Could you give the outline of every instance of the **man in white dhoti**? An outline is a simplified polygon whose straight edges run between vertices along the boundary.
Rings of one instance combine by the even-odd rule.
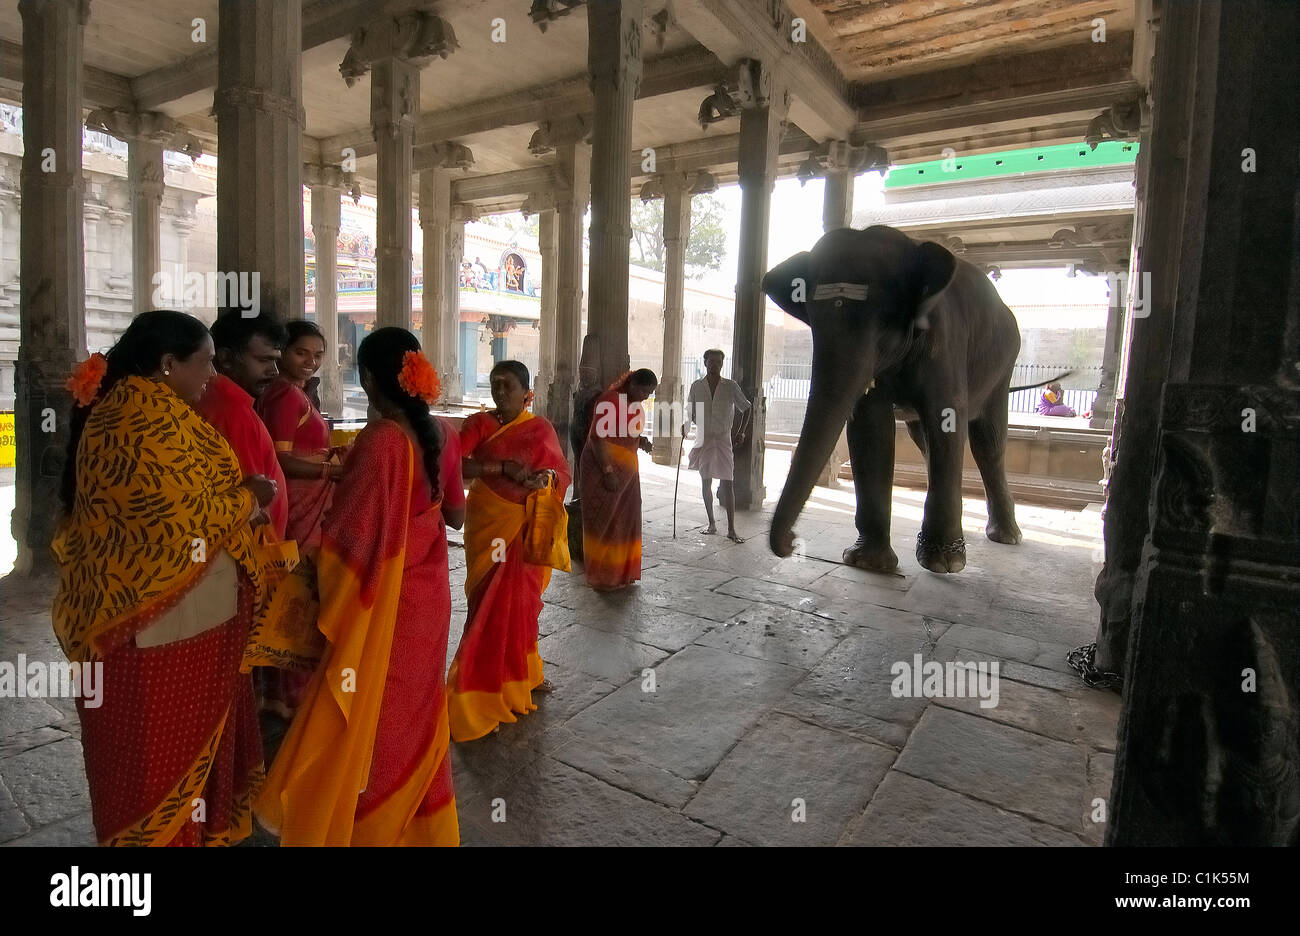
[[[719,495],[727,514],[728,538],[738,543],[744,540],[736,532],[734,521],[734,466],[733,445],[744,441],[752,405],[735,381],[720,376],[725,354],[720,350],[712,349],[704,353],[706,376],[694,382],[689,390],[682,434],[688,434],[693,421],[699,428],[695,445],[690,451],[688,466],[700,472],[705,508],[709,519],[708,527],[701,532],[708,534],[717,533],[712,502],[712,480],[719,479]],[[734,424],[739,415],[739,426]]]

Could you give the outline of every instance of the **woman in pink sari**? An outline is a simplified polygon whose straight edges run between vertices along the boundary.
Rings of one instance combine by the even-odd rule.
[[[304,319],[287,322],[288,339],[280,363],[280,375],[258,398],[255,408],[271,435],[281,468],[286,478],[289,513],[285,539],[297,541],[301,565],[294,573],[309,580],[314,589],[316,560],[320,549],[322,520],[330,506],[337,481],[342,477],[343,466],[332,455],[328,423],[306,391],[309,382],[319,370],[326,351],[325,339],[316,325]],[[261,677],[263,708],[285,718],[292,718],[312,673],[264,668]]]

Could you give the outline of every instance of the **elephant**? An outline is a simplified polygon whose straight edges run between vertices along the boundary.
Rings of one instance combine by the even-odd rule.
[[[967,439],[982,477],[988,503],[987,537],[995,542],[1018,545],[1022,538],[1004,468],[1010,391],[1011,372],[1021,347],[1018,323],[985,275],[938,244],[916,241],[889,226],[845,228],[828,231],[812,248],[780,263],[764,276],[761,288],[781,309],[811,326],[813,348],[811,384],[805,420],[773,518],[769,544],[777,556],[789,556],[795,547],[793,527],[846,422],[856,498],[857,541],[843,552],[844,563],[884,573],[899,566],[890,539],[896,413],[906,421],[908,433],[926,458],[928,487],[915,557],[922,567],[936,573],[958,573],[967,563],[962,529],[962,466]]]

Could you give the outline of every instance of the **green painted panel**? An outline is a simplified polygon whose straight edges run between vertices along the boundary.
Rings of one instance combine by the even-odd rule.
[[[1012,151],[955,157],[944,171],[944,159],[891,167],[885,182],[886,188],[969,180],[1040,171],[1061,170],[1117,165],[1134,164],[1139,146],[1136,141],[1104,141],[1091,151],[1086,143],[1039,147]]]

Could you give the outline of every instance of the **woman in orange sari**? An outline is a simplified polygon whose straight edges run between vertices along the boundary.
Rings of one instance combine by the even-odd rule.
[[[320,547],[321,525],[332,498],[335,483],[342,477],[342,464],[333,463],[328,424],[305,389],[320,367],[326,350],[324,337],[316,325],[303,319],[287,322],[288,341],[280,358],[280,374],[255,402],[256,412],[266,426],[275,445],[277,457],[287,482],[288,520],[286,539],[297,542],[300,561],[293,574],[301,580],[301,590],[307,595],[316,589],[316,558]],[[288,720],[301,702],[311,672],[261,667],[262,707]]]
[[[465,515],[459,446],[450,424],[429,414],[429,404],[439,396],[438,378],[411,332],[388,326],[368,335],[357,350],[361,384],[380,415],[356,437],[323,525],[319,555],[320,611],[318,626],[328,643],[257,802],[258,819],[287,845],[456,845],[459,839],[448,752],[449,730],[443,679],[451,613],[446,526],[460,527]]]
[[[465,537],[468,615],[464,633],[448,676],[452,738],[458,742],[477,739],[537,708],[531,697],[532,690],[548,691],[537,649],[541,597],[550,580],[552,568],[528,563],[522,555],[528,493],[553,481],[561,498],[570,481],[569,471],[555,431],[548,421],[529,412],[529,374],[525,365],[516,361],[501,361],[490,372],[491,390],[497,409],[469,416],[460,432],[464,477],[472,480],[467,502]]]
[[[251,833],[251,801],[264,774],[252,679],[240,671],[254,611],[264,598],[266,570],[255,546],[250,522],[268,522],[262,509],[274,499],[275,485],[260,475],[242,479],[237,458],[223,437],[192,408],[213,375],[213,343],[203,323],[180,312],[157,310],[138,315],[107,355],[94,354],[68,383],[76,399],[62,492],[66,514],[51,545],[61,571],[52,613],[54,630],[70,663],[101,668],[98,699],[77,699],[95,832],[102,845],[231,845]]]
[[[617,590],[641,578],[641,499],[637,450],[652,451],[651,440],[640,435],[646,426],[642,403],[657,389],[657,376],[646,368],[624,375],[600,396],[595,403],[587,443],[583,450],[579,474],[582,505],[584,571],[588,584],[597,591]]]

